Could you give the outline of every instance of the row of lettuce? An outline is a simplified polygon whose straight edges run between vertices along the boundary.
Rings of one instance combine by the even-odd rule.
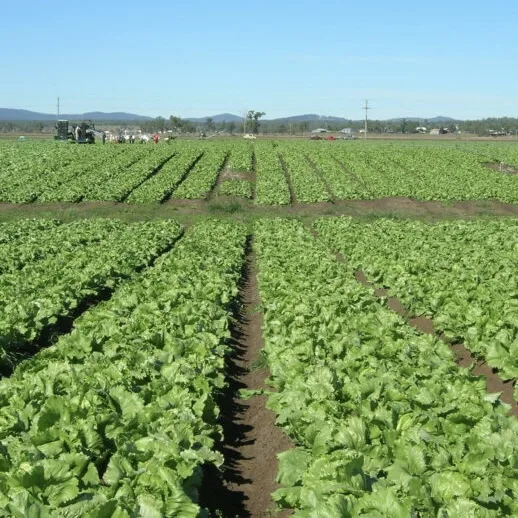
[[[348,258],[348,266],[352,271],[361,270],[379,287],[389,288],[389,294],[397,296],[414,316],[425,316],[433,319],[436,331],[455,343],[461,342],[476,356],[495,368],[503,379],[516,380],[518,375],[518,224],[515,219],[475,221],[448,221],[432,224],[415,221],[404,221],[381,219],[367,223],[344,217],[319,220],[316,227],[329,244]],[[518,387],[515,391],[515,399],[518,399]]]
[[[180,226],[169,221],[143,222],[128,225],[120,221],[95,219],[63,224],[57,221],[34,220],[1,224],[0,231],[3,239],[0,245],[0,366],[8,370],[27,354],[33,353],[43,335],[58,331],[62,320],[74,315],[84,305],[110,290],[145,266],[173,244],[180,234]]]
[[[62,201],[73,202],[92,200],[143,203],[162,202],[168,199],[202,199],[210,196],[222,171],[238,172],[246,176],[223,183],[217,194],[254,199],[258,205],[287,205],[293,202],[310,203],[352,199],[375,199],[394,196],[405,196],[421,200],[471,200],[496,199],[507,202],[518,202],[518,155],[514,145],[482,143],[397,143],[268,141],[264,142],[220,141],[185,141],[156,146],[66,146],[46,143],[0,144],[0,201],[17,203]]]
[[[224,371],[232,303],[235,298],[245,251],[246,228],[239,225],[208,221],[192,227],[172,250],[161,256],[154,265],[122,285],[110,299],[87,311],[76,321],[72,332],[61,337],[57,343],[18,365],[13,375],[0,381],[0,516],[11,517],[157,517],[170,516],[194,517],[204,514],[197,503],[203,465],[207,463],[221,464],[223,458],[214,449],[214,438],[219,431],[216,395],[225,385]],[[156,225],[156,233],[166,230],[175,240],[180,231],[179,224],[168,222],[169,229]]]
[[[271,375],[269,380],[274,389],[267,403],[277,414],[277,421],[296,446],[280,455],[279,480],[282,486],[273,496],[280,506],[294,510],[297,517],[433,517],[450,518],[518,516],[518,422],[507,414],[508,408],[498,400],[498,394],[487,394],[485,380],[473,377],[469,370],[458,367],[449,348],[445,343],[430,336],[420,334],[376,299],[372,289],[358,283],[349,267],[339,262],[328,246],[300,223],[292,220],[268,220],[256,224],[254,242],[258,260],[260,294],[265,317],[264,334],[266,356]],[[346,248],[360,236],[347,234],[332,220],[322,220],[316,227],[330,239],[338,240]]]
[[[65,224],[55,221],[24,221],[0,225],[0,281],[19,285],[42,274],[46,282],[31,287],[35,299],[59,304],[61,294],[83,270],[92,276],[76,285],[86,293],[67,292],[69,311],[87,293],[96,293],[101,285],[117,288],[109,299],[91,308],[75,321],[73,331],[17,366],[13,374],[0,380],[0,516],[76,517],[197,516],[205,514],[198,503],[204,463],[219,465],[224,461],[214,442],[219,435],[217,396],[225,387],[225,356],[229,351],[230,325],[249,230],[241,224],[208,220],[195,225],[181,237],[182,228],[173,221],[132,224],[96,220]],[[371,256],[371,247],[362,252],[356,242],[372,243],[374,230],[356,228],[350,219],[321,218],[315,225],[322,240],[298,221],[280,219],[258,220],[253,229],[264,321],[265,352],[275,392],[270,393],[268,405],[277,413],[277,421],[296,447],[279,455],[279,478],[282,488],[273,495],[279,506],[295,510],[295,517],[481,517],[514,516],[518,513],[518,425],[496,395],[488,395],[485,381],[458,367],[446,343],[415,331],[353,278],[361,253]],[[495,238],[511,254],[512,225],[505,237]],[[486,240],[506,229],[492,226],[502,223],[487,222]],[[349,263],[338,262],[332,250],[340,247]],[[387,222],[379,222],[388,237],[395,232]],[[470,226],[461,233],[467,245],[472,239]],[[85,255],[83,263],[71,257]],[[490,274],[481,266],[481,278]],[[137,276],[132,273],[148,264]]]

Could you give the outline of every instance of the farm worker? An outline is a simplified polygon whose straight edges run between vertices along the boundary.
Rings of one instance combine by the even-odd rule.
[[[159,137],[157,133],[156,132],[153,136],[153,139],[156,144],[158,144],[159,140]]]
[[[103,132],[102,135],[102,143],[105,144],[106,142],[106,132]]]
[[[76,140],[79,140],[81,135],[81,131],[79,125],[77,125],[75,129],[75,136]]]

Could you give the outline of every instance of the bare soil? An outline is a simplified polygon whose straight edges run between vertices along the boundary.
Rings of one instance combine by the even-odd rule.
[[[337,200],[333,203],[326,202],[303,204],[292,199],[292,206],[272,206],[256,205],[242,198],[228,197],[240,204],[241,219],[260,217],[266,215],[297,217],[336,216],[344,215],[356,217],[391,217],[424,219],[433,221],[448,218],[498,217],[507,216],[518,217],[518,204],[512,204],[491,200],[445,202],[430,201],[424,202],[405,197],[390,197],[373,200]],[[211,200],[202,200],[170,199],[162,203],[136,204],[109,202],[86,202],[74,203],[58,202],[41,203],[37,202],[22,204],[0,203],[0,220],[23,217],[66,217],[67,220],[88,217],[123,217],[131,216],[132,220],[195,215],[212,215]],[[291,195],[294,196],[289,174],[286,172]]]
[[[388,290],[385,288],[377,288],[374,292],[377,297],[387,297],[387,304],[390,309],[405,318],[409,324],[417,330],[423,333],[433,335],[439,338],[449,345],[455,356],[457,365],[468,368],[474,365],[472,373],[476,376],[483,376],[486,380],[488,393],[492,393],[501,392],[500,399],[511,406],[510,411],[511,415],[518,417],[518,403],[514,400],[513,393],[513,381],[505,381],[500,378],[497,371],[493,369],[482,360],[477,360],[465,346],[461,343],[450,344],[443,334],[441,335],[436,331],[433,320],[425,316],[411,316],[409,312],[399,299],[393,296],[388,296]],[[359,270],[355,274],[356,279],[363,284],[372,286],[363,271]]]
[[[163,203],[172,208],[180,212],[200,214],[205,213],[207,205],[205,200],[199,199],[171,199]]]
[[[225,458],[225,462],[221,473],[208,473],[201,492],[201,503],[214,513],[218,509],[226,518],[235,517],[266,517],[272,515],[274,506],[270,496],[279,486],[275,481],[278,465],[277,454],[292,447],[291,442],[275,424],[275,414],[266,408],[267,396],[263,395],[244,400],[239,397],[238,390],[243,389],[266,389],[265,381],[269,374],[266,368],[254,369],[252,366],[259,356],[263,346],[262,331],[263,319],[262,312],[258,309],[260,302],[256,274],[255,254],[249,246],[240,289],[240,306],[237,314],[238,318],[232,330],[234,353],[230,359],[228,368],[229,391],[221,405],[223,418],[224,439],[220,446]],[[285,511],[274,515],[281,517],[289,515]]]
[[[366,193],[369,193],[370,191],[367,186],[361,178],[353,171],[347,168],[340,160],[335,157],[332,157],[335,162],[341,167],[343,171],[351,177],[357,184],[361,186]]]
[[[505,381],[500,378],[497,371],[489,366],[482,360],[477,360],[463,344],[460,343],[450,344],[444,335],[440,335],[436,330],[432,319],[425,316],[412,316],[408,310],[400,300],[394,296],[389,296],[389,292],[387,288],[374,288],[374,295],[381,298],[386,298],[387,306],[393,311],[407,320],[408,324],[420,332],[433,335],[440,339],[449,345],[456,358],[456,362],[459,367],[464,367],[468,368],[474,366],[472,373],[476,376],[482,376],[486,379],[487,389],[488,393],[492,393],[501,392],[500,400],[511,406],[510,414],[518,418],[518,403],[514,400],[513,393],[513,381]],[[357,270],[354,275],[356,280],[362,284],[367,286],[374,287],[374,283],[370,282],[365,273],[361,270]],[[346,258],[341,253],[334,251],[337,261],[342,262],[346,262]],[[319,235],[314,229],[310,228],[313,235],[319,239]]]
[[[328,191],[329,197],[332,203],[336,203],[337,200],[327,180],[323,174],[321,172],[314,161],[313,161],[309,155],[306,155],[306,159],[314,171],[317,176],[323,181],[327,191]]]
[[[221,173],[219,177],[219,181],[234,180],[246,180],[251,182],[254,181],[254,175],[252,172],[242,171],[235,171],[227,169]]]
[[[278,157],[281,164],[282,169],[283,169],[288,186],[290,194],[290,200],[292,205],[297,203],[297,201],[294,188],[291,179],[287,165],[281,153],[278,153]]]
[[[505,174],[513,175],[518,174],[518,169],[513,166],[508,164],[495,162],[493,163],[488,162],[488,163],[483,164],[487,167],[495,171]]]

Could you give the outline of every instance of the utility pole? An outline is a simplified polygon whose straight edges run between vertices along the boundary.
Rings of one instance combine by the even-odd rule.
[[[368,110],[371,109],[368,105],[369,100],[365,100],[365,105],[363,109],[365,110],[365,115],[364,134],[364,139],[368,138],[367,137],[368,123]]]

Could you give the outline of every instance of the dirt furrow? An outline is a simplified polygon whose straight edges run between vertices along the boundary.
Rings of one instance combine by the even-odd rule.
[[[201,505],[208,508],[214,516],[217,512],[227,518],[268,517],[275,508],[270,495],[279,487],[275,480],[277,473],[277,454],[293,446],[281,430],[275,426],[275,413],[266,408],[267,395],[254,396],[246,400],[240,398],[239,389],[257,390],[266,388],[265,381],[269,373],[261,360],[263,315],[259,308],[260,304],[255,256],[249,241],[243,274],[240,285],[239,306],[236,310],[236,321],[232,329],[233,353],[229,358],[227,376],[229,386],[219,403],[221,409],[224,438],[218,447],[226,459],[221,471],[211,470],[206,474],[200,497]],[[288,513],[275,513],[279,517],[288,516]]]
[[[312,159],[309,155],[305,155],[305,158],[312,168],[317,176],[322,180],[327,190],[329,195],[329,199],[330,199],[332,203],[336,203],[337,199],[331,188],[329,183],[327,179],[320,169],[319,169],[317,165]]]
[[[56,320],[44,326],[38,333],[34,340],[18,345],[15,352],[10,354],[11,360],[0,366],[0,378],[11,376],[18,363],[35,355],[40,351],[57,343],[61,336],[71,333],[78,318],[90,309],[110,299],[114,293],[121,285],[132,277],[147,269],[152,268],[159,258],[174,248],[183,237],[184,231],[174,241],[155,252],[148,262],[137,267],[128,275],[122,273],[105,281],[115,281],[114,285],[101,285],[91,290],[96,293],[77,298],[75,307],[64,314],[55,315]]]
[[[376,296],[387,299],[387,304],[390,309],[394,311],[407,320],[410,325],[420,332],[436,336],[449,345],[455,356],[457,364],[462,367],[468,367],[474,364],[473,374],[477,376],[482,376],[486,378],[488,392],[491,393],[501,392],[500,399],[511,406],[511,414],[518,417],[518,403],[514,400],[513,393],[513,385],[512,380],[505,381],[500,378],[497,371],[491,368],[487,363],[474,357],[468,349],[461,343],[451,344],[444,335],[437,332],[434,325],[433,319],[423,316],[412,316],[400,300],[394,296],[389,296],[387,288],[377,288],[374,292]],[[359,270],[355,272],[356,279],[364,285],[373,286],[369,281],[363,271]]]
[[[293,217],[310,216],[315,217],[324,215],[333,216],[345,215],[355,217],[401,217],[435,221],[447,219],[473,219],[479,217],[518,217],[518,205],[490,200],[448,202],[430,201],[426,202],[414,200],[406,197],[390,197],[370,200],[338,200],[334,203],[322,203],[298,204],[294,199],[291,206],[260,206],[246,203],[240,198],[241,205],[240,212],[247,218],[261,217],[274,211],[276,215]],[[155,202],[139,205],[115,202],[90,201],[86,202],[41,202],[13,204],[0,202],[0,221],[31,217],[55,217],[68,221],[90,217],[119,217],[133,221],[141,219],[173,217],[192,214],[194,206],[196,214],[212,214],[211,203],[205,199],[187,200],[171,199],[169,193],[159,205]],[[186,172],[178,186],[189,176]],[[291,182],[288,178],[292,197],[294,196]]]
[[[500,378],[497,371],[493,369],[483,361],[477,360],[463,344],[459,343],[451,344],[442,333],[441,336],[435,329],[433,320],[424,316],[413,316],[396,296],[389,296],[387,288],[375,288],[375,284],[370,281],[362,270],[355,271],[355,279],[362,284],[370,287],[374,287],[374,295],[380,298],[386,298],[387,306],[406,320],[406,322],[420,332],[433,335],[448,344],[455,356],[457,365],[461,367],[467,367],[474,365],[472,373],[476,376],[482,376],[486,379],[487,389],[488,393],[493,393],[500,392],[500,400],[511,407],[510,414],[514,416],[518,416],[518,403],[514,400],[513,393],[513,385],[512,381],[505,381]],[[346,262],[346,258],[339,252],[332,250],[338,262]],[[320,235],[312,228],[310,228],[311,232],[317,239],[321,239]]]
[[[344,163],[334,156],[330,157],[335,161],[350,178],[367,193],[371,195],[371,190],[368,188],[363,179],[362,179],[353,171],[346,167]]]
[[[293,205],[297,203],[297,200],[294,188],[288,168],[286,163],[281,153],[279,153],[278,156],[279,159],[287,182],[290,194],[290,203]]]
[[[228,152],[219,172],[218,170],[216,181],[211,189],[205,198],[205,199],[209,201],[213,199],[217,196],[221,184],[225,178],[225,174],[228,174],[230,170],[230,159],[232,153]]]
[[[174,152],[165,159],[158,165],[147,174],[145,178],[132,187],[127,193],[120,198],[119,202],[123,203],[126,201],[133,191],[134,191],[147,181],[160,172],[160,170],[177,154]]]

